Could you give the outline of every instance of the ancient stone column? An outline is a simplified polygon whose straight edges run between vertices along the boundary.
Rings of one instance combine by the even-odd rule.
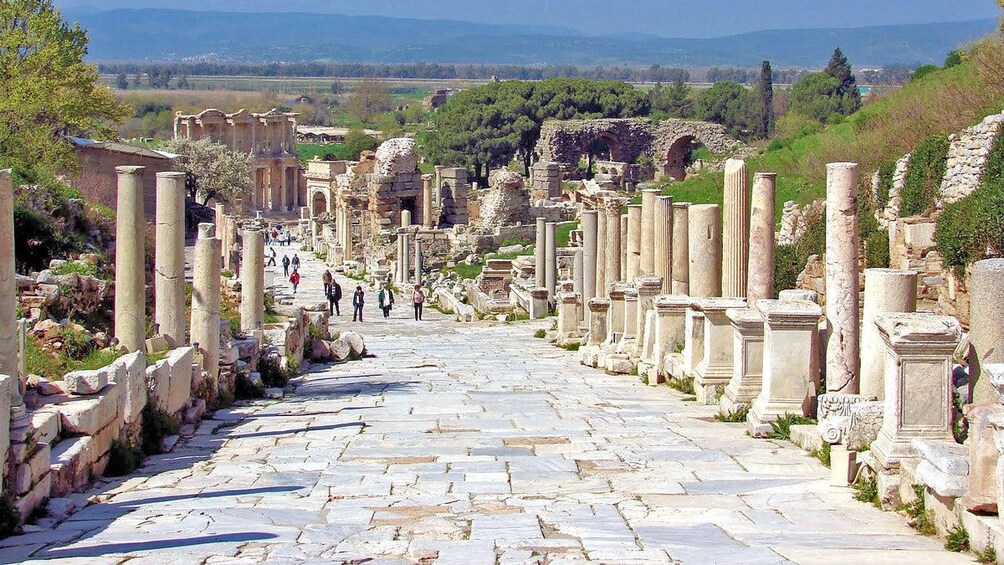
[[[628,237],[628,216],[625,214],[620,214],[620,233],[621,237],[620,258],[620,280],[627,282],[632,282],[627,276]]]
[[[620,280],[621,252],[621,248],[620,211],[622,203],[620,199],[613,198],[606,200],[604,209],[607,215],[606,230],[606,262],[605,277],[608,285],[612,282]]]
[[[579,322],[581,317],[579,313],[580,303],[580,297],[574,293],[566,292],[561,292],[556,295],[558,314],[558,339],[559,343],[574,343],[579,341]]]
[[[909,270],[881,269],[865,269],[865,277],[861,354],[860,394],[866,397],[884,400],[885,382],[884,376],[885,350],[878,327],[875,323],[876,316],[885,313],[907,313],[916,311],[917,287],[917,273]]]
[[[581,301],[583,294],[584,279],[583,270],[583,251],[580,249],[573,254],[573,292],[579,296]],[[580,307],[579,310],[580,316],[584,316],[585,309]],[[579,319],[582,321],[583,317]]]
[[[201,223],[198,227],[198,237],[195,246],[194,272],[191,314],[191,339],[193,346],[198,343],[197,350],[202,354],[203,368],[210,377],[214,385],[213,396],[217,393],[215,386],[219,375],[220,317],[221,306],[220,265],[218,261],[220,242],[215,236],[215,226],[209,223]]]
[[[635,286],[638,299],[634,333],[638,340],[634,354],[640,354],[644,345],[644,340],[647,312],[654,309],[654,299],[661,292],[662,284],[661,278],[652,276],[641,276],[635,282]]]
[[[146,302],[145,285],[145,226],[143,180],[144,167],[121,166],[116,168],[118,179],[115,256],[116,260],[115,301],[115,335],[128,352],[145,351],[146,328],[145,317]],[[214,261],[219,271],[220,256],[218,251],[214,256]]]
[[[857,214],[858,165],[854,163],[832,163],[827,166],[826,233],[826,316],[829,330],[826,351],[826,389],[828,393],[857,394],[859,390],[859,283],[858,264],[859,228]]]
[[[235,260],[237,236],[237,230],[238,224],[236,218],[231,216],[225,216],[226,220],[226,241],[224,251],[224,269],[232,272],[236,271],[238,266]]]
[[[952,380],[953,354],[961,338],[961,329],[956,318],[924,314],[888,313],[876,315],[875,322],[886,348],[885,363],[886,394],[883,424],[871,448],[877,462],[887,469],[897,468],[901,460],[915,456],[911,443],[913,439],[941,440],[954,443],[952,428]]]
[[[220,226],[218,237],[221,239],[221,265],[226,259],[226,251],[227,251],[225,231],[222,226],[225,226],[225,205],[221,203],[216,203],[214,207],[214,222],[216,226]],[[159,227],[159,213],[160,205],[159,198],[160,196],[159,185],[157,193],[158,229]],[[161,173],[157,173],[157,179],[159,183],[160,177]]]
[[[608,334],[608,314],[610,307],[610,300],[603,298],[594,298],[588,301],[589,315],[589,328],[588,345],[599,345],[606,341]]]
[[[395,281],[398,283],[403,283],[405,278],[404,257],[404,250],[405,246],[403,230],[398,229],[396,235],[396,244],[397,248],[396,250],[395,271]]]
[[[733,374],[734,353],[732,324],[726,313],[730,309],[742,308],[746,305],[743,299],[735,298],[716,298],[697,299],[694,306],[704,313],[704,339],[703,356],[694,373],[694,387],[698,403],[709,405],[718,403],[719,393],[723,393]]]
[[[411,211],[407,210],[401,210],[401,227],[408,227],[412,225],[412,215]]]
[[[421,243],[416,234],[414,238],[414,284],[419,285],[423,285],[423,278],[424,258],[422,254]]]
[[[660,196],[656,199],[653,226],[653,252],[654,274],[662,279],[661,293],[668,294],[672,291],[673,245],[673,198]]]
[[[589,300],[597,296],[596,276],[597,264],[597,214],[595,210],[583,210],[580,224],[583,234],[583,299],[588,304]]]
[[[656,202],[661,193],[659,190],[642,190],[642,213],[641,236],[642,240],[640,256],[640,263],[639,268],[641,274],[654,274],[653,234],[654,228],[654,218]]]
[[[433,229],[438,227],[438,223],[434,217],[433,207],[434,197],[434,176],[430,175],[423,175],[423,188],[422,211],[423,225],[428,228]]]
[[[260,230],[247,229],[242,232],[243,242],[243,250],[241,274],[241,299],[240,308],[241,330],[246,333],[251,333],[262,328],[264,321],[264,241],[263,234]]]
[[[732,324],[733,332],[733,373],[719,404],[721,411],[727,414],[750,406],[760,392],[762,384],[764,321],[761,313],[755,307],[751,308],[730,309],[726,313]]]
[[[600,201],[597,211],[597,248],[596,271],[595,284],[596,296],[601,297],[609,297],[609,292],[608,283],[606,275],[606,253],[608,245],[606,223],[607,225],[607,215]]]
[[[722,297],[745,297],[746,293],[748,258],[749,254],[750,216],[750,199],[748,169],[744,161],[737,159],[728,159],[725,164],[723,236],[723,264]]]
[[[751,306],[761,299],[772,299],[775,295],[774,281],[775,263],[775,235],[776,173],[756,173],[754,177],[750,221],[748,271],[746,295]]]
[[[688,230],[689,242],[689,276],[690,296],[699,298],[721,296],[722,268],[722,237],[719,206],[711,204],[693,205],[689,207],[688,216],[689,226]]]
[[[412,249],[412,243],[413,235],[407,232],[401,234],[402,242],[402,255],[401,259],[402,263],[402,283],[409,283],[412,278],[412,268],[413,262],[411,257]]]
[[[185,172],[161,172],[156,174],[156,243],[155,266],[155,322],[159,327],[159,333],[166,338],[172,348],[184,345],[186,336],[185,303],[185,262],[184,258],[185,236]]]
[[[640,273],[640,258],[642,239],[641,229],[642,227],[642,205],[630,205],[628,208],[628,228],[626,266],[626,282],[632,282]]]
[[[806,416],[816,391],[811,374],[813,352],[812,347],[814,337],[818,332],[818,324],[822,311],[818,305],[805,301],[760,300],[756,305],[765,321],[762,385],[761,391],[753,403],[747,419],[750,434],[755,437],[766,437],[772,430],[770,423],[787,414]]]
[[[989,259],[977,262],[973,265],[970,285],[971,293],[970,355],[970,396],[972,404],[978,405],[997,402],[993,385],[981,369],[982,365],[1004,363],[1004,259]]]
[[[546,219],[542,217],[536,218],[535,259],[535,286],[549,288],[549,292],[553,292],[553,288],[547,287],[546,280]]]
[[[7,437],[9,411],[10,405],[21,406],[21,384],[13,384],[18,381],[17,314],[14,223],[13,218],[13,185],[10,170],[1,170],[0,175],[0,381],[6,375],[12,378],[10,398],[0,400],[0,408],[6,407],[7,411],[1,416],[0,423],[4,428],[0,433],[0,437]],[[5,461],[6,449],[2,449],[0,460]]]
[[[671,294],[676,295],[690,295],[689,276],[689,203],[674,203],[672,211],[673,215],[672,248],[672,283]]]
[[[557,280],[557,265],[556,242],[556,223],[548,221],[545,225],[545,286],[549,292],[549,297],[552,301],[556,298]]]

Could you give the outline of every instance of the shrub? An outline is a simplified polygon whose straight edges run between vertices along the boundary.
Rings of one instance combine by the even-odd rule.
[[[876,197],[876,204],[878,209],[883,209],[888,205],[889,195],[892,188],[896,167],[896,162],[886,162],[879,166],[879,176],[878,189]]]
[[[860,479],[850,486],[857,491],[854,497],[858,501],[872,504],[877,507],[881,507],[881,502],[879,495],[877,481],[874,476],[867,479]]]
[[[291,359],[287,360],[285,368],[280,365],[280,358],[271,356],[261,358],[258,369],[261,375],[263,384],[268,388],[284,388],[290,379],[299,373],[299,367],[297,363]]]
[[[816,424],[815,420],[797,414],[787,413],[771,423],[771,431],[767,436],[772,439],[791,440],[791,427],[797,425],[805,425]]]
[[[258,399],[264,397],[264,387],[260,384],[252,383],[247,373],[243,372],[239,372],[236,377],[235,384],[234,396],[239,399]]]
[[[941,134],[935,134],[923,140],[911,154],[908,164],[908,169],[901,194],[902,199],[901,216],[907,217],[929,212],[934,209],[935,204],[946,169],[949,144],[947,137]]]
[[[720,412],[715,417],[716,421],[727,423],[745,423],[750,409],[749,406],[744,405],[738,409],[728,413]]]
[[[970,550],[970,545],[969,534],[961,522],[949,530],[946,538],[945,549],[954,552],[966,552]]]
[[[921,79],[941,69],[937,65],[925,65],[918,68],[911,74],[910,81],[916,81]]]
[[[143,450],[129,442],[125,442],[118,440],[114,440],[110,449],[108,462],[105,471],[105,476],[114,477],[124,476],[132,472],[139,467],[143,458]]]
[[[540,339],[544,339],[546,336],[546,330],[542,329],[538,329],[534,334],[534,337]]]
[[[82,359],[92,352],[94,348],[94,344],[92,340],[88,335],[81,331],[64,325],[58,332],[63,344],[63,352],[72,359],[78,360]]]
[[[163,452],[162,446],[164,438],[178,433],[179,423],[168,413],[154,404],[148,403],[143,410],[141,434],[142,438],[142,452],[146,455],[155,455]]]
[[[935,535],[937,531],[926,510],[925,493],[925,485],[913,485],[913,490],[915,494],[915,500],[910,503],[902,505],[899,509],[905,512],[909,518],[908,523],[923,535],[928,536]]]
[[[14,503],[11,495],[7,492],[3,492],[0,496],[0,540],[20,532],[20,515]]]
[[[680,379],[676,378],[672,378],[667,381],[668,386],[686,395],[693,395],[695,394],[693,378],[684,378]]]
[[[977,561],[982,564],[993,564],[997,562],[996,552],[995,548],[991,542],[982,551],[977,554]]]

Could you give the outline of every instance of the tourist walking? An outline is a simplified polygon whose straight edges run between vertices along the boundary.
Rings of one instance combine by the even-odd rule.
[[[394,303],[394,295],[389,285],[385,285],[381,289],[378,295],[378,300],[379,306],[383,312],[384,318],[389,318],[389,314]]]
[[[298,270],[301,264],[300,258],[299,258],[297,254],[294,254],[294,255],[291,262],[291,266],[292,266],[294,270]]]
[[[362,322],[363,320],[364,292],[361,286],[357,286],[356,290],[353,296],[353,321],[357,321]]]
[[[284,269],[284,277],[288,277],[289,275],[290,260],[288,256],[284,254],[284,255],[281,261],[282,265]]]
[[[425,296],[423,291],[421,285],[415,285],[412,298],[415,320],[420,322],[422,319],[423,307],[425,300]]]
[[[296,294],[298,285],[300,281],[300,275],[295,268],[290,276],[289,281],[293,287],[293,293]]]
[[[329,270],[325,270],[322,276],[322,280],[324,289],[325,296],[329,296],[331,293],[331,288],[333,279],[332,275]]]
[[[339,303],[342,297],[342,289],[338,281],[334,279],[331,290],[327,297],[329,304],[329,315],[334,314],[340,317]]]

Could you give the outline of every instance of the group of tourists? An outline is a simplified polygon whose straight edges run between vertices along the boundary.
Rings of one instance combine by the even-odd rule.
[[[264,237],[266,245],[272,245],[287,246],[291,244],[292,240],[291,230],[287,229],[283,229],[283,225],[279,224],[269,229],[265,229]]]
[[[389,284],[385,284],[379,290],[377,299],[379,308],[381,309],[384,318],[388,318],[395,302],[395,297],[392,289]],[[420,285],[415,285],[412,294],[412,302],[414,313],[414,318],[417,322],[422,320],[423,308],[426,297]],[[363,322],[363,308],[365,301],[365,293],[361,286],[357,286],[353,298],[353,321]]]

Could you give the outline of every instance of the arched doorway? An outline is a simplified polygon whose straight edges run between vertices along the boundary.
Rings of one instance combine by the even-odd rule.
[[[315,191],[312,197],[311,206],[312,216],[316,217],[328,212],[327,199],[326,195],[321,191]]]
[[[692,152],[704,146],[693,136],[688,135],[679,138],[673,142],[666,154],[666,159],[661,172],[662,177],[671,177],[678,181],[682,181],[686,179],[688,166],[692,163]]]

